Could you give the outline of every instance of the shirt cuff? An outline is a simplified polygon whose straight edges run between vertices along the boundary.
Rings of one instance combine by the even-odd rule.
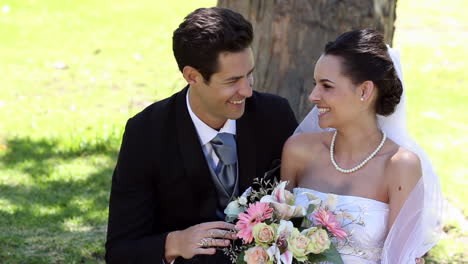
[[[163,264],[167,264],[167,263],[163,258],[162,263]],[[171,263],[170,261],[170,264],[174,264],[175,260],[174,259]]]

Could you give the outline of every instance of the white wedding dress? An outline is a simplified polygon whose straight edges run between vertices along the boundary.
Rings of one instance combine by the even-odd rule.
[[[387,228],[388,224],[389,206],[385,203],[371,199],[360,197],[344,195],[337,195],[338,199],[336,206],[335,212],[342,211],[348,215],[340,221],[349,235],[348,239],[341,241],[337,240],[337,248],[340,253],[345,264],[373,264],[380,263],[384,243],[388,232]],[[322,200],[326,200],[328,194],[305,188],[295,188],[294,193],[296,197],[296,204],[307,208],[309,200],[305,193],[311,193]]]

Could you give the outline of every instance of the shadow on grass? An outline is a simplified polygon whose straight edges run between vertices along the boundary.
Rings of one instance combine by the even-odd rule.
[[[58,159],[62,162],[66,162],[77,158],[95,155],[105,155],[115,159],[118,152],[118,139],[113,137],[106,140],[96,140],[92,143],[86,142],[80,142],[69,146],[65,146],[57,139],[44,139],[18,138],[7,140],[7,144],[8,148],[6,152],[2,157],[0,164],[7,168],[20,169],[25,173],[32,177],[36,178],[50,174],[56,164],[50,164],[50,161]]]
[[[79,146],[63,147],[63,142],[56,139],[45,139],[15,138],[7,141],[8,148],[0,157],[0,169],[4,182],[0,182],[0,201],[9,206],[10,210],[0,209],[0,243],[4,247],[0,251],[0,263],[63,263],[63,261],[70,263],[101,263],[103,258],[103,245],[107,220],[108,201],[112,174],[118,152],[118,143],[120,139],[97,140],[94,144],[79,144]],[[79,177],[74,178],[72,169],[90,171],[89,175],[82,172]],[[57,166],[74,163],[66,172],[60,171]],[[42,247],[36,244],[43,243]]]

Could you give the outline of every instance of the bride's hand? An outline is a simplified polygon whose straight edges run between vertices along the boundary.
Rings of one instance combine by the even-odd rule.
[[[166,240],[165,255],[166,261],[170,262],[180,256],[185,259],[189,259],[199,254],[206,255],[212,255],[216,253],[216,247],[225,247],[230,245],[230,240],[237,238],[234,232],[234,224],[218,221],[216,222],[211,222],[199,224],[180,231],[176,231],[169,233]]]
[[[426,261],[422,258],[416,258],[416,263],[419,264],[424,264],[425,262]]]

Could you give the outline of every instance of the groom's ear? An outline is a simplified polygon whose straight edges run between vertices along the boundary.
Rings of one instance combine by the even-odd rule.
[[[359,89],[361,100],[367,102],[371,101],[371,100],[373,97],[376,90],[375,84],[372,81],[368,80],[369,81],[365,81],[360,85]]]
[[[190,66],[185,66],[182,71],[183,76],[187,83],[191,85],[194,85],[203,80],[203,78],[200,72],[196,69]]]

